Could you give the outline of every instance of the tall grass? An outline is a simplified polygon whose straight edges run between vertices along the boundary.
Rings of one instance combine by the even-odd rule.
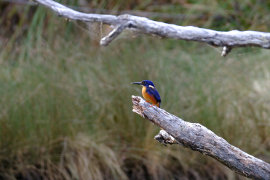
[[[48,177],[52,179],[151,179],[214,178],[224,179],[238,177],[226,168],[215,161],[200,154],[184,148],[174,146],[164,147],[154,141],[153,137],[159,129],[131,112],[131,94],[140,95],[140,89],[129,82],[145,79],[153,80],[160,92],[162,99],[162,108],[190,122],[199,122],[223,137],[231,143],[247,152],[268,161],[270,144],[269,105],[268,87],[269,79],[269,52],[265,50],[251,49],[252,53],[237,51],[233,52],[227,59],[221,58],[219,54],[212,48],[189,42],[184,46],[172,41],[145,38],[119,40],[106,48],[95,47],[91,42],[72,39],[67,41],[58,36],[51,43],[42,38],[37,45],[31,46],[26,59],[18,60],[19,56],[10,55],[1,61],[0,75],[1,79],[1,96],[0,105],[1,109],[0,144],[1,178],[27,178]],[[19,44],[20,52],[24,52],[27,47]]]
[[[154,81],[161,95],[162,101],[162,108],[188,121],[201,123],[234,145],[245,151],[269,162],[270,154],[269,89],[269,51],[255,48],[236,49],[226,58],[221,58],[217,49],[201,44],[170,40],[161,40],[144,36],[130,39],[131,35],[126,34],[106,48],[97,47],[87,33],[54,16],[46,15],[44,9],[38,9],[34,15],[28,30],[21,39],[14,38],[8,45],[1,47],[0,60],[0,179],[36,179],[40,178],[53,179],[242,179],[240,177],[221,164],[210,158],[182,147],[174,146],[165,147],[154,141],[153,137],[160,129],[131,112],[131,94],[140,95],[140,89],[129,82],[147,79]],[[58,23],[65,27],[53,25]],[[46,22],[49,17],[50,23]]]

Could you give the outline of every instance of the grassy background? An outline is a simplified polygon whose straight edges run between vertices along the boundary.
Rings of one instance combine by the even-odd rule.
[[[91,25],[91,35],[86,26],[77,22],[68,22],[43,8],[14,6],[14,13],[9,20],[13,19],[14,15],[19,17],[19,22],[4,27],[10,30],[1,32],[0,77],[0,179],[36,179],[40,178],[59,179],[243,179],[221,164],[210,158],[182,147],[175,146],[163,147],[152,139],[159,129],[132,112],[131,94],[140,95],[140,88],[129,84],[130,82],[150,79],[155,82],[162,99],[162,108],[190,122],[197,122],[202,124],[224,138],[230,143],[255,156],[270,162],[270,126],[269,122],[270,98],[269,51],[256,48],[235,49],[225,58],[220,57],[220,50],[200,43],[160,39],[154,37],[140,36],[133,38],[134,34],[127,32],[105,49],[96,45],[101,35],[98,25]],[[196,22],[192,21],[182,22],[219,29],[223,27],[214,23],[220,20],[211,20],[212,14],[206,9],[210,2],[204,0],[201,4],[184,1],[185,3],[175,7],[172,12],[192,13],[196,10],[200,13],[209,13],[209,18]],[[169,12],[173,2],[161,1],[155,6],[149,1],[150,5],[144,7],[140,1],[133,9]],[[234,13],[235,4],[218,3],[216,1],[209,6],[227,17]],[[245,17],[248,22],[240,23],[239,27],[247,29],[255,27],[259,30],[268,30],[267,24],[259,25],[268,19],[267,14],[258,22]],[[250,9],[245,10],[244,7],[253,7],[262,13],[269,11],[266,1],[261,4],[245,1],[240,8],[242,14],[249,14]],[[94,0],[98,7],[121,9],[125,1],[110,5]],[[224,29],[238,27],[231,23],[225,23]],[[6,23],[6,19],[2,19],[1,23]],[[259,12],[255,17],[261,17]],[[25,17],[32,15],[29,20]],[[107,27],[103,27],[104,33]]]

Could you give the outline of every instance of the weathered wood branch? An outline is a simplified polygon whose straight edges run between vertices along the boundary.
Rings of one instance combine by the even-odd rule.
[[[202,28],[191,26],[180,26],[152,20],[148,19],[148,18],[130,15],[121,15],[117,16],[113,15],[95,14],[91,14],[79,12],[58,3],[52,0],[34,0],[37,2],[53,10],[59,15],[69,19],[82,21],[87,22],[100,22],[106,24],[112,25],[116,30],[109,36],[113,38],[102,39],[100,43],[102,45],[107,45],[126,28],[136,30],[142,33],[154,35],[157,35],[161,37],[194,41],[202,42],[207,43],[214,46],[226,47],[222,54],[224,56],[228,54],[233,47],[252,46],[256,46],[268,49],[270,48],[270,33],[254,31],[241,31],[235,30],[224,32],[226,31],[218,31]]]
[[[199,151],[203,154],[210,156],[216,159],[220,162],[236,172],[244,176],[251,178],[269,180],[270,178],[270,164],[269,164],[246,153],[238,148],[231,145],[225,140],[215,134],[210,130],[203,126],[197,123],[193,123],[187,122],[169,113],[162,109],[152,106],[140,97],[136,96],[132,96],[133,108],[133,112],[134,112],[149,120],[163,129],[173,137],[178,143],[183,145],[195,151]],[[166,138],[170,140],[170,137],[164,137]]]
[[[164,130],[163,129],[153,138],[158,141],[162,144],[166,146],[168,144],[170,145],[175,144],[179,144],[174,137],[173,137]]]
[[[101,39],[100,44],[100,45],[105,46],[106,46],[119,35],[120,35],[120,34],[128,25],[128,23],[123,23],[125,24],[121,24],[115,28],[106,36]]]

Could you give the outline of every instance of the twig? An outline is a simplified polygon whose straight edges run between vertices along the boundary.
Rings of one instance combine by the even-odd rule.
[[[224,46],[222,51],[221,56],[225,57],[226,55],[227,57],[228,53],[230,53],[232,49],[232,48],[228,46]]]
[[[164,130],[160,130],[160,132],[153,138],[162,144],[166,146],[167,144],[171,145],[174,144],[178,144],[178,143],[175,139],[175,138],[170,135]]]
[[[210,156],[216,159],[220,162],[236,172],[244,176],[251,178],[259,179],[263,179],[267,180],[270,179],[270,164],[267,163],[250,155],[236,147],[232,145],[230,145],[227,141],[213,133],[212,131],[201,125],[197,123],[193,123],[187,122],[169,113],[164,110],[154,106],[149,106],[149,103],[148,103],[140,97],[136,96],[132,96],[133,108],[133,112],[134,112],[149,120],[166,131],[168,133],[179,143],[195,151],[199,151],[203,154]]]
[[[103,37],[100,41],[100,45],[105,46],[106,46],[119,35],[120,35],[123,30],[128,27],[128,23],[124,23],[126,24],[121,24],[113,29],[107,36]]]
[[[78,20],[86,22],[100,22],[111,25],[115,27],[118,27],[127,22],[129,22],[129,26],[127,28],[131,28],[137,30],[142,33],[154,35],[157,35],[161,37],[194,41],[202,42],[210,44],[210,45],[224,47],[224,46],[232,48],[234,47],[251,46],[256,46],[268,49],[270,48],[270,33],[254,31],[242,31],[234,30],[226,32],[224,31],[218,31],[202,28],[191,26],[181,26],[155,21],[148,19],[148,18],[130,15],[123,15],[117,16],[113,15],[93,14],[84,13],[73,10],[54,1],[50,0],[34,0],[37,2],[51,9],[57,13],[61,16],[74,20]],[[100,44],[109,44],[101,42]]]

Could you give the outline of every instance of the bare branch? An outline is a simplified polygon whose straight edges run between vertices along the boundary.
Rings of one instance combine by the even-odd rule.
[[[222,51],[221,56],[225,57],[226,56],[231,52],[232,48],[228,46],[224,46]]]
[[[166,146],[168,144],[172,145],[173,144],[178,144],[178,143],[175,139],[175,138],[170,135],[164,130],[163,129],[153,138],[158,141],[162,144]]]
[[[100,22],[118,27],[128,22],[128,28],[132,28],[146,34],[156,35],[167,38],[180,39],[185,40],[202,42],[210,44],[210,45],[224,47],[224,46],[232,48],[234,47],[249,46],[257,46],[269,49],[270,47],[270,33],[254,31],[243,31],[233,30],[228,32],[211,30],[192,26],[180,26],[151,20],[147,18],[143,17],[128,15],[123,15],[117,16],[111,15],[93,14],[89,14],[80,12],[73,10],[54,1],[50,0],[34,0],[37,2],[51,9],[57,13],[61,16],[74,20],[78,20],[86,22]],[[116,30],[112,33],[119,32],[120,31]],[[100,43],[103,44],[104,40]]]
[[[123,30],[127,27],[128,27],[128,23],[124,23],[126,24],[121,24],[118,26],[113,30],[106,36],[101,39],[100,41],[100,45],[105,46],[106,46],[119,35],[120,35]]]
[[[203,126],[197,123],[193,123],[187,122],[169,113],[162,109],[152,106],[140,97],[136,96],[132,96],[133,108],[133,112],[134,112],[149,120],[163,129],[173,137],[181,144],[195,151],[199,151],[203,154],[210,156],[216,159],[231,169],[238,173],[242,175],[250,178],[261,179],[270,179],[270,164],[269,164],[246,153],[238,148],[231,145],[225,140],[215,134],[210,130]]]

